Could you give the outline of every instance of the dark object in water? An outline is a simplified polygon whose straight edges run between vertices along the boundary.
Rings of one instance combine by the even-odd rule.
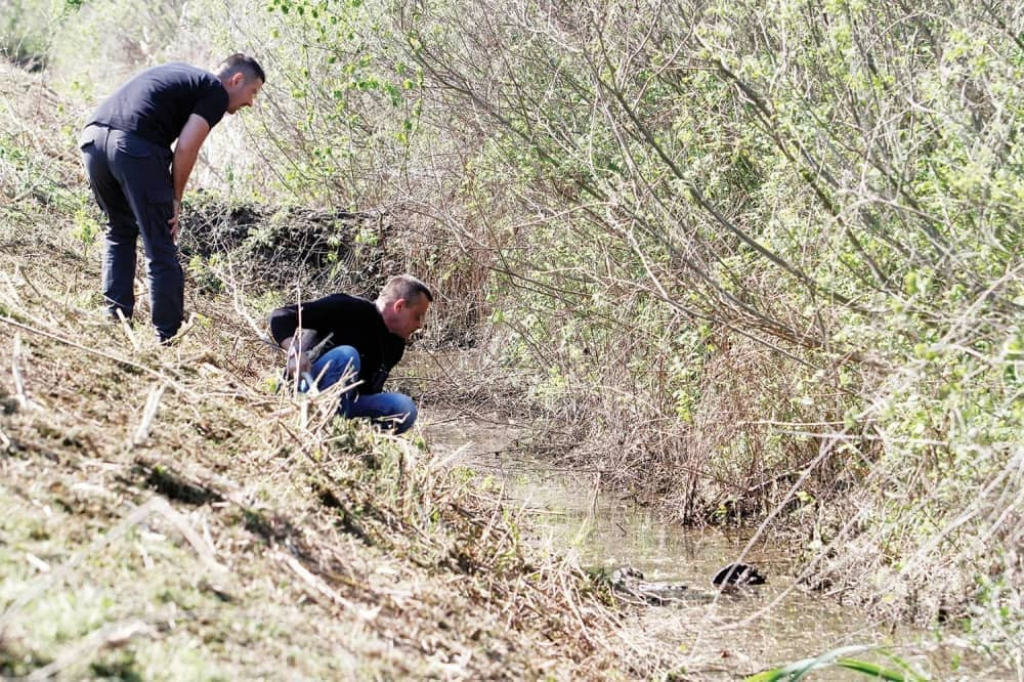
[[[717,586],[728,585],[760,585],[764,584],[768,581],[765,576],[752,566],[741,563],[732,563],[719,570],[712,579],[712,583]]]

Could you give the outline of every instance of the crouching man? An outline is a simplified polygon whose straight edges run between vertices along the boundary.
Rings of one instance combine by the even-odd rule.
[[[340,399],[338,413],[348,418],[366,418],[397,433],[407,431],[415,422],[417,409],[411,398],[403,394],[383,392],[383,386],[391,370],[402,358],[406,342],[422,325],[433,296],[425,283],[409,275],[398,275],[389,280],[375,301],[342,294],[335,294],[301,304],[283,307],[272,312],[269,319],[272,336],[287,353],[286,373],[292,378],[309,372],[321,390],[344,380],[346,388]],[[325,341],[323,352],[311,362],[306,352]]]

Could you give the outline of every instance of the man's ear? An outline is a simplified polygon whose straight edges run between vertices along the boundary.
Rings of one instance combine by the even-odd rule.
[[[245,74],[240,71],[235,73],[229,78],[229,82],[233,87],[237,87],[243,83],[245,79]]]
[[[394,301],[393,306],[395,311],[399,312],[403,309],[408,305],[407,301],[403,298],[399,298]]]

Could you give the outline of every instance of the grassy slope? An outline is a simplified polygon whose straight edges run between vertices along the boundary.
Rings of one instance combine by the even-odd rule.
[[[19,675],[43,667],[70,677],[109,675],[131,678],[455,678],[620,677],[643,672],[615,659],[613,621],[576,570],[531,558],[500,508],[457,473],[433,470],[430,450],[331,418],[330,397],[306,404],[266,390],[276,362],[229,297],[199,298],[190,284],[187,307],[203,316],[178,345],[164,350],[151,341],[143,303],[134,334],[103,319],[93,292],[99,277],[98,253],[70,235],[89,223],[80,211],[89,205],[73,148],[74,121],[64,104],[38,80],[5,68],[0,106],[0,195],[0,399],[0,672]]]

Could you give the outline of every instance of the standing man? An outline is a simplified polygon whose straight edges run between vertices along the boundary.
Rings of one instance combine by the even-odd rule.
[[[288,352],[287,373],[291,376],[308,372],[317,380],[320,390],[343,380],[346,387],[337,412],[347,418],[363,417],[401,434],[412,427],[417,415],[417,409],[411,398],[405,394],[381,392],[391,369],[402,359],[406,342],[413,333],[421,327],[433,297],[428,287],[411,275],[397,275],[388,281],[375,302],[343,294],[335,294],[302,304],[283,307],[272,312],[269,320],[273,338]],[[305,352],[324,341],[328,350],[311,363]]]
[[[103,291],[110,313],[116,317],[119,310],[127,319],[133,315],[137,236],[141,235],[145,251],[151,297],[152,319],[161,343],[166,343],[177,333],[183,318],[184,277],[178,259],[177,240],[181,199],[199,151],[208,134],[225,114],[250,106],[265,81],[264,71],[254,59],[237,52],[226,59],[214,74],[177,62],[142,71],[104,101],[91,117],[78,143],[94,195],[107,220],[103,266]],[[173,153],[170,146],[177,140]]]

